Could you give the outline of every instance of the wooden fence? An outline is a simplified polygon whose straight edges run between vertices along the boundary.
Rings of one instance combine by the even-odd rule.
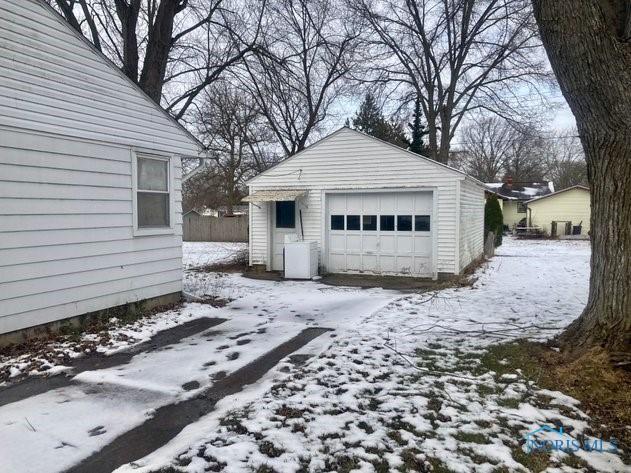
[[[248,242],[248,215],[239,215],[231,217],[220,217],[204,216],[200,215],[195,212],[190,212],[183,216],[183,241],[206,241],[229,242]]]

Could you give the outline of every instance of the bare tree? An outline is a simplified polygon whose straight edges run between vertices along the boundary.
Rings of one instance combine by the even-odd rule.
[[[277,160],[277,155],[271,150],[273,137],[258,106],[241,90],[237,89],[222,81],[215,84],[204,93],[204,102],[200,110],[198,120],[201,137],[208,150],[209,158],[206,166],[211,170],[205,172],[206,178],[211,177],[215,180],[224,198],[221,204],[227,206],[229,213],[245,194],[245,181],[274,164]]]
[[[402,86],[409,100],[419,97],[427,125],[428,139],[431,157],[443,163],[448,162],[451,141],[464,117],[472,110],[484,110],[511,118],[519,115],[520,97],[515,90],[533,90],[536,85],[535,79],[545,76],[545,68],[538,51],[538,41],[529,0],[382,0],[349,1],[350,8],[370,26],[372,33],[366,40],[374,60],[375,81],[383,83],[395,82]]]
[[[236,64],[255,48],[261,15],[265,2],[255,2],[248,6],[244,0],[54,0],[54,4],[74,28],[88,37],[96,47],[120,65],[122,71],[135,82],[157,103],[162,102],[164,85],[171,84],[165,107],[178,119],[185,115],[199,94],[222,75],[226,69]]]
[[[244,62],[243,73],[236,76],[255,99],[285,155],[293,155],[306,147],[310,137],[330,116],[334,103],[349,90],[349,86],[345,79],[355,64],[354,54],[357,35],[351,28],[348,22],[342,21],[341,13],[333,0],[270,0],[265,18],[266,28],[261,35],[261,47]]]
[[[591,347],[600,346],[627,354],[626,363],[631,364],[631,122],[631,9],[627,0],[576,0],[570,3],[556,0],[533,0],[534,9],[542,39],[562,92],[575,116],[579,134],[586,156],[591,195],[592,210],[591,215],[592,249],[589,297],[584,312],[560,337],[564,347],[571,350],[584,350]]]
[[[583,150],[580,141],[577,136],[577,131],[574,129],[563,131],[555,134],[550,141],[550,145],[548,148],[547,174],[548,178],[554,182],[556,191],[577,185],[588,185],[587,172],[587,167]]]
[[[493,182],[506,176],[511,176],[515,181],[524,182],[542,180],[546,171],[546,141],[542,134],[534,124],[518,125],[496,116],[486,116],[478,116],[467,122],[462,134],[462,148],[460,154],[460,168],[483,182]]]

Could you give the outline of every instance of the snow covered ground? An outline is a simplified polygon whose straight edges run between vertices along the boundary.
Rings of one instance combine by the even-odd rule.
[[[103,447],[118,435],[149,418],[157,407],[194,396],[212,384],[219,372],[230,373],[310,326],[333,328],[295,353],[311,357],[302,365],[286,358],[256,383],[219,402],[213,412],[185,428],[173,441],[146,457],[116,471],[124,472],[149,472],[168,467],[187,472],[397,471],[451,471],[462,472],[525,471],[542,458],[524,451],[522,436],[539,425],[559,423],[575,438],[588,427],[588,419],[576,402],[559,393],[541,390],[520,373],[496,373],[481,366],[480,358],[489,344],[518,337],[547,338],[578,316],[587,298],[589,243],[576,241],[538,242],[507,240],[494,259],[477,273],[475,286],[421,294],[327,286],[314,282],[274,282],[248,279],[236,274],[186,272],[185,287],[189,293],[233,299],[225,308],[190,303],[178,312],[179,320],[202,316],[228,318],[211,332],[191,337],[168,349],[139,354],[124,366],[81,373],[76,379],[81,383],[0,407],[0,453],[4,471],[60,471]],[[575,455],[556,453],[543,459],[550,467],[548,471],[580,471],[586,464],[597,471],[628,471],[617,454],[579,452]],[[193,380],[198,387],[187,391],[182,385]],[[189,245],[184,251],[199,252]]]
[[[183,264],[185,269],[207,266],[220,263],[225,263],[236,257],[241,252],[247,250],[247,243],[234,242],[183,242]]]

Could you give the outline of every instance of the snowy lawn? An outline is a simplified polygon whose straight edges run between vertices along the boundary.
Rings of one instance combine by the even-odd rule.
[[[493,260],[475,275],[479,278],[472,288],[449,289],[434,293],[397,295],[384,307],[363,317],[356,317],[357,308],[350,304],[334,339],[321,338],[300,352],[314,356],[302,366],[286,361],[263,380],[238,395],[220,402],[216,411],[184,430],[176,439],[144,459],[118,470],[126,472],[155,471],[168,467],[187,472],[217,471],[234,472],[408,471],[465,472],[534,471],[631,471],[616,453],[605,452],[527,452],[524,435],[543,425],[562,426],[569,439],[589,440],[589,420],[577,401],[560,393],[537,388],[536,380],[503,368],[509,361],[488,356],[489,345],[518,338],[547,339],[580,314],[587,296],[590,251],[588,242],[516,241],[508,238]],[[327,313],[308,309],[318,298],[313,293],[304,304],[295,304],[295,290],[313,287],[326,299],[339,290],[306,283],[301,285],[252,281],[231,275],[226,284],[218,284],[216,275],[208,275],[206,284],[237,300],[232,306],[249,311],[257,303],[276,315],[279,301],[288,301],[297,316],[319,319]],[[189,278],[189,286],[205,291],[199,275]],[[385,293],[371,289],[359,299],[369,300]],[[538,438],[557,439],[549,433]]]
[[[171,468],[185,472],[412,471],[460,472],[523,471],[580,471],[587,466],[594,471],[622,471],[626,469],[618,455],[597,452],[569,454],[526,453],[523,444],[523,434],[543,424],[561,424],[574,439],[587,430],[589,420],[576,401],[560,393],[542,390],[522,373],[503,370],[504,360],[485,359],[488,345],[521,337],[546,339],[579,315],[587,297],[589,244],[585,242],[536,242],[507,240],[495,258],[477,273],[475,286],[421,294],[403,294],[392,291],[331,287],[313,282],[274,282],[247,279],[237,274],[186,272],[185,289],[192,294],[232,299],[226,307],[216,308],[201,304],[187,304],[175,313],[157,314],[152,320],[160,326],[163,319],[207,316],[229,319],[208,332],[187,338],[169,349],[138,354],[126,365],[79,374],[78,384],[0,407],[0,453],[4,471],[62,471],[151,416],[157,407],[198,395],[219,377],[229,374],[310,326],[334,328],[294,353],[302,358],[288,357],[256,383],[220,401],[213,412],[185,428],[174,440],[145,458],[116,470],[139,473]],[[137,327],[146,336],[151,332]]]
[[[239,256],[239,254],[247,250],[248,243],[232,242],[183,242],[183,264],[185,269],[228,263]]]

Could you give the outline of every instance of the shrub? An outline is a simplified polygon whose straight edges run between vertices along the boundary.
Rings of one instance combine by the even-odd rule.
[[[503,216],[501,208],[497,196],[493,195],[486,199],[485,208],[484,224],[485,232],[485,239],[488,234],[491,231],[495,232],[496,237],[495,242],[496,248],[502,244]]]

